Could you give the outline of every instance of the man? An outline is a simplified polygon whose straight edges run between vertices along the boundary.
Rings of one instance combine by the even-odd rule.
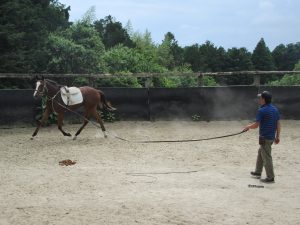
[[[273,143],[278,144],[280,141],[280,134],[281,130],[279,112],[277,108],[271,104],[272,98],[271,93],[267,91],[263,91],[262,93],[258,95],[259,99],[260,108],[256,116],[256,122],[248,125],[244,129],[244,131],[248,131],[250,129],[255,129],[259,126],[259,142],[260,146],[257,157],[256,168],[254,172],[250,174],[259,178],[260,178],[264,166],[266,173],[266,178],[260,181],[267,183],[271,183],[275,182],[274,175],[272,158],[271,153],[272,148],[271,147]]]

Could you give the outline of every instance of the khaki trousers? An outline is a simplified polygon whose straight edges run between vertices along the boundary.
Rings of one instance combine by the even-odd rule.
[[[270,179],[274,178],[273,164],[272,159],[272,155],[271,155],[273,140],[269,140],[265,139],[265,143],[260,145],[258,152],[256,164],[256,168],[255,172],[260,173],[262,173],[263,167],[265,168],[267,178],[271,178]]]

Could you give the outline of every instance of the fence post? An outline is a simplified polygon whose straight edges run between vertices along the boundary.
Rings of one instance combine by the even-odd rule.
[[[260,86],[260,75],[254,75],[253,78],[253,85],[256,86]]]
[[[91,76],[88,78],[89,86],[94,87],[95,87],[95,78]]]
[[[150,77],[146,77],[145,84],[144,83],[145,88],[150,88],[152,85],[152,78]]]
[[[197,78],[198,87],[200,87],[204,86],[204,79],[203,81],[204,75],[201,73],[200,73]]]

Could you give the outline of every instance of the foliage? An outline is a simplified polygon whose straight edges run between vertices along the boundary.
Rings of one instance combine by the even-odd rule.
[[[89,79],[85,77],[79,76],[75,78],[72,84],[72,85],[77,86],[85,86],[89,85]]]
[[[112,74],[114,74],[122,71],[123,72],[136,72],[134,68],[138,65],[138,56],[134,50],[120,44],[106,51],[105,55],[104,56],[104,60],[106,64],[108,72]]]
[[[300,42],[293,44],[292,43],[285,46],[286,45],[281,44],[279,45],[273,50],[272,55],[276,66],[278,70],[284,71],[285,70],[293,70],[294,66],[298,61],[300,58]]]
[[[196,114],[192,116],[192,120],[195,121],[200,121],[201,120],[201,116],[197,114]]]
[[[95,29],[98,33],[103,41],[104,45],[105,45],[106,49],[108,49],[115,46],[115,45],[122,44],[128,47],[132,47],[133,43],[130,37],[125,28],[123,28],[121,23],[117,21],[110,15],[102,19],[98,20],[94,22],[94,25]]]
[[[119,120],[115,114],[115,113],[107,111],[108,110],[105,110],[101,111],[101,118],[106,122],[110,122],[112,123],[118,120]]]
[[[50,34],[48,39],[49,57],[51,59],[48,64],[47,70],[51,73],[100,73],[105,71],[104,61],[102,56],[104,53],[104,46],[101,40],[94,29],[90,26],[84,23],[78,22],[73,25],[62,32],[58,32]]]
[[[143,86],[139,83],[137,78],[131,75],[127,75],[121,74],[116,77],[107,78],[97,79],[96,82],[96,86],[99,87],[133,87],[138,88]]]
[[[228,49],[227,54],[225,61],[226,65],[226,71],[247,71],[253,70],[253,65],[251,59],[251,53],[246,50],[248,49],[244,48],[230,48],[232,49]],[[240,76],[227,76],[218,78],[217,81],[222,84],[231,85],[237,84],[244,85],[250,85],[253,81],[253,80],[252,76],[242,75],[238,75]]]
[[[252,54],[245,48],[233,48],[226,50],[208,41],[202,44],[196,44],[184,47],[179,46],[174,34],[170,32],[166,33],[161,43],[157,44],[152,41],[151,33],[147,30],[142,33],[133,31],[130,20],[125,27],[110,14],[102,19],[97,19],[94,5],[89,9],[80,20],[74,23],[68,22],[70,8],[62,4],[57,0],[2,0],[0,4],[0,11],[1,15],[0,22],[0,72],[5,73],[15,72],[20,73],[54,73],[61,74],[66,73],[83,74],[112,73],[119,77],[97,80],[96,84],[100,86],[141,87],[145,80],[132,77],[131,73],[161,73],[162,75],[153,79],[153,87],[190,87],[197,86],[197,77],[166,77],[163,73],[182,72],[207,72],[253,70],[291,70],[300,58],[300,43],[284,45],[278,45],[271,53],[263,38],[259,41]],[[205,86],[248,84],[252,83],[252,77],[242,76],[218,77],[203,77]],[[5,81],[1,83],[0,88],[12,88],[27,87],[28,83],[21,84],[14,81]],[[74,80],[75,85],[86,85],[90,82],[85,77],[79,77]],[[286,76],[279,82],[295,83],[297,78],[293,76]],[[281,76],[270,76],[261,78],[262,83],[281,78]]]
[[[275,65],[270,51],[268,47],[267,47],[263,38],[261,38],[253,52],[252,56],[252,60],[255,71],[256,70],[266,71],[270,71],[275,70]],[[276,76],[270,76],[266,77],[266,76],[261,78],[261,81],[263,84],[271,80],[273,80],[277,78]]]
[[[268,84],[275,86],[286,85],[300,85],[300,59],[297,64],[295,66],[294,71],[299,71],[299,74],[295,74],[291,75],[287,74],[283,76],[280,80],[273,81]]]
[[[20,1],[16,0],[3,0],[0,4],[0,14],[2,15],[0,18],[1,29],[0,36],[0,72],[18,72],[22,73],[31,72],[45,72],[48,59],[48,56],[46,46],[48,34],[58,29],[65,29],[69,24],[68,20],[70,7],[65,8],[65,6],[54,0],[43,1],[29,0],[24,0]]]
[[[254,67],[255,70],[267,71],[274,70],[275,68],[271,53],[268,47],[267,47],[263,38],[262,37],[253,51],[252,60]]]

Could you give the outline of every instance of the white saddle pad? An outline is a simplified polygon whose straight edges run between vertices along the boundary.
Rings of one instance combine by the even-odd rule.
[[[62,87],[61,90],[61,95],[63,102],[67,105],[74,105],[79,104],[83,102],[83,97],[81,92],[79,88],[75,87]]]

